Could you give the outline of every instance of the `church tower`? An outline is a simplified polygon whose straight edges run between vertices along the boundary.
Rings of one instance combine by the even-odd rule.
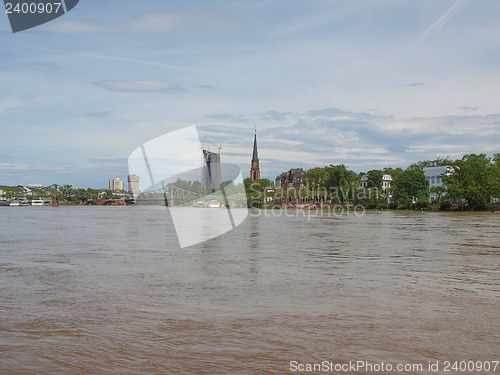
[[[260,172],[258,154],[257,149],[256,130],[255,130],[252,161],[251,162],[250,177],[253,181],[257,181],[260,180]]]

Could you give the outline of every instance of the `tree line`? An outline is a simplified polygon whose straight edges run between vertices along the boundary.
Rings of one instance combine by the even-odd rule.
[[[327,203],[333,203],[337,202],[343,205],[347,203],[360,204],[368,208],[423,208],[436,207],[442,209],[483,210],[490,209],[492,204],[499,204],[500,194],[500,154],[495,154],[492,159],[483,153],[479,154],[468,154],[457,160],[452,160],[448,158],[423,161],[412,164],[405,169],[397,168],[372,169],[365,173],[357,173],[349,169],[343,164],[325,166],[307,170],[302,176],[303,189],[298,194],[304,194]],[[448,166],[450,172],[439,176],[443,183],[442,187],[429,188],[429,183],[424,173],[424,167]],[[278,194],[262,192],[263,188],[271,184],[269,180],[265,179],[255,182],[249,179],[245,179],[245,186],[248,196],[254,198]],[[392,176],[389,188],[384,189],[383,182],[383,174],[388,174]],[[361,177],[366,174],[366,186],[360,187]]]

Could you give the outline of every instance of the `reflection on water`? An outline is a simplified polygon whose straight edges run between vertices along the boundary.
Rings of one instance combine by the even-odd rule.
[[[219,373],[260,374],[289,373],[289,362],[293,360],[304,362],[361,360],[393,362],[426,363],[431,360],[496,360],[500,339],[500,216],[491,214],[458,214],[373,212],[361,217],[324,215],[310,218],[299,215],[273,217],[251,216],[239,227],[225,235],[192,247],[180,249],[170,219],[162,208],[122,207],[2,208],[0,215],[0,366],[2,374],[32,373],[209,374]]]

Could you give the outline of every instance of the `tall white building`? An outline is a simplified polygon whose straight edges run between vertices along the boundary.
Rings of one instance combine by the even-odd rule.
[[[112,191],[119,190],[124,190],[124,181],[119,179],[120,178],[114,178],[116,179],[112,179],[108,180],[108,186],[109,190],[114,190]]]
[[[139,186],[140,181],[140,177],[134,174],[132,174],[128,176],[128,192],[134,196],[134,197],[140,193]]]

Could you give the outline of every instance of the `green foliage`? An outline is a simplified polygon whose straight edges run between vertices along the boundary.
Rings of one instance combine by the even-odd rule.
[[[193,181],[193,182],[178,178],[176,181],[168,184],[167,187],[171,187],[171,186],[188,191],[200,194],[211,194],[213,189],[209,188],[203,188],[201,182],[197,180]],[[227,185],[231,183],[231,181],[221,182],[221,186],[223,186]]]
[[[74,190],[72,187],[72,185],[63,185],[60,191],[61,191],[61,193],[62,197],[68,201],[70,201],[74,194]]]
[[[452,209],[452,205],[451,202],[447,201],[442,201],[440,205],[439,210],[446,211],[448,211]]]
[[[444,158],[439,158],[438,156],[438,158],[434,160],[420,161],[414,164],[418,167],[422,169],[424,168],[442,166],[447,166],[451,165],[452,161],[448,157]]]
[[[197,181],[192,182],[191,187],[191,191],[195,192],[196,193],[202,193],[203,191],[202,185],[200,181],[196,180]],[[223,184],[225,183],[221,183],[221,185]]]
[[[272,185],[272,182],[268,179],[261,179],[257,181],[254,181],[250,178],[245,178],[244,181],[245,190],[248,196],[253,195],[251,196],[259,195],[259,194],[264,188]]]
[[[388,204],[388,209],[392,210],[396,210],[398,207],[398,203],[396,202],[392,202]]]
[[[193,182],[178,178],[175,182],[171,183],[170,183],[166,186],[172,186],[189,191],[191,191],[191,187],[192,183]]]
[[[343,205],[348,197],[350,192],[357,188],[359,184],[359,179],[357,174],[353,171],[347,169],[342,163],[338,165],[332,165],[324,167],[327,177],[326,181],[325,186],[330,193],[331,199],[340,201]]]
[[[261,179],[257,181],[259,185],[260,185],[262,189],[266,187],[272,186],[272,182],[269,179],[265,178],[263,179]]]
[[[438,186],[430,188],[430,193],[434,195],[437,198],[433,199],[433,202],[436,202],[441,203],[449,200],[449,198],[446,194],[446,192],[447,190],[445,186]]]
[[[450,199],[458,200],[465,199],[469,210],[480,210],[485,209],[490,202],[492,197],[500,197],[500,168],[495,164],[484,154],[469,154],[460,159],[453,162],[454,173],[449,176],[442,177],[447,187],[447,194]]]
[[[393,179],[394,179],[401,175],[404,171],[401,167],[395,168],[388,167],[383,169],[383,173],[391,175]]]
[[[106,189],[103,195],[103,198],[106,199],[113,199],[113,194],[111,190],[107,189]]]
[[[368,175],[367,182],[368,188],[372,188],[381,190],[382,189],[383,179],[383,171],[379,170],[369,170]]]
[[[260,185],[255,181],[254,181],[250,178],[245,178],[244,181],[245,190],[248,196],[254,195],[259,193],[261,189]]]
[[[408,205],[417,202],[428,202],[429,194],[429,187],[427,179],[425,177],[423,170],[416,165],[411,165],[401,173],[396,175],[393,179],[391,186],[391,190],[393,195],[393,200],[399,203]]]
[[[316,168],[308,170],[302,175],[302,180],[305,186],[306,186],[310,189],[317,189],[319,185],[319,187],[326,187],[325,185],[328,178],[328,175],[326,171],[325,167],[321,168]]]

